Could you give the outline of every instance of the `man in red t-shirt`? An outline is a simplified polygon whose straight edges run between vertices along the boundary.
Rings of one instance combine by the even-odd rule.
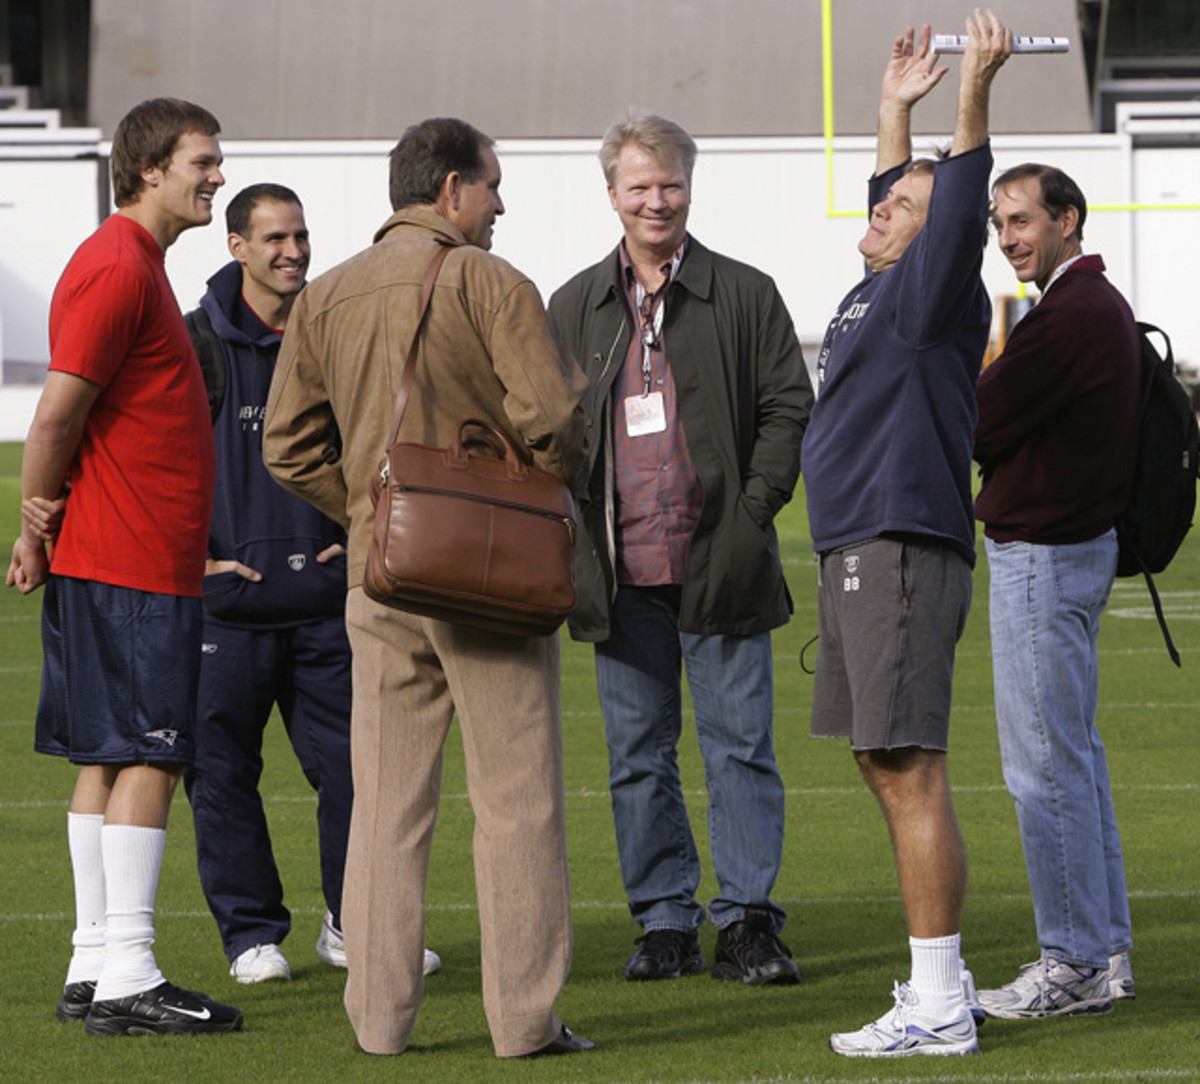
[[[172,792],[194,753],[192,733],[200,647],[202,581],[214,481],[214,450],[206,394],[188,333],[164,270],[164,252],[184,230],[210,222],[214,192],[223,183],[218,121],[206,109],[177,99],[153,99],[134,108],[117,126],[111,150],[116,212],[76,251],[57,285],[50,313],[51,366],[24,449],[22,531],[14,545],[6,582],[26,595],[46,583],[42,622],[45,660],[34,747],[80,766],[67,820],[76,900],[74,951],[56,1014],[63,1020],[83,1019],[90,1035],[236,1031],[243,1014],[165,981],[152,951],[154,906]]]

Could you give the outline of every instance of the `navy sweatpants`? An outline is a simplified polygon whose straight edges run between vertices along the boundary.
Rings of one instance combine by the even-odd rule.
[[[195,765],[185,775],[185,786],[193,809],[200,879],[230,961],[255,944],[283,942],[291,926],[259,789],[264,731],[276,702],[305,776],[318,794],[317,821],[322,887],[326,905],[339,927],[343,878],[352,802],[350,751],[351,657],[343,619],[340,615],[285,629],[260,630],[205,623],[197,708]]]

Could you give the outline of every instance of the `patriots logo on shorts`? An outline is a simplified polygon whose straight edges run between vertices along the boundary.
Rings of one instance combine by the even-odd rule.
[[[170,746],[174,745],[178,736],[178,731],[174,729],[159,729],[145,733],[145,737],[157,739],[163,741],[166,745]]]
[[[298,553],[289,556],[287,560],[290,569],[295,572],[299,572],[305,567],[306,561],[306,555]]]

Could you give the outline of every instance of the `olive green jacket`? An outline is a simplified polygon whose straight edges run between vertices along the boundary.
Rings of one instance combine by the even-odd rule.
[[[712,252],[691,237],[685,260],[666,293],[663,334],[689,453],[704,492],[701,516],[689,546],[680,608],[679,629],[694,634],[755,635],[788,622],[792,609],[772,521],[791,497],[800,472],[800,446],[814,397],[792,320],[772,280],[762,272]],[[589,440],[587,496],[584,511],[586,531],[577,544],[576,576],[580,602],[568,621],[574,638],[601,642],[609,636],[609,606],[615,590],[615,514],[611,455],[612,399],[615,378],[626,356],[633,327],[619,279],[619,255],[616,249],[606,259],[574,277],[551,297],[550,322],[561,343],[580,362],[590,382],[583,403]]]

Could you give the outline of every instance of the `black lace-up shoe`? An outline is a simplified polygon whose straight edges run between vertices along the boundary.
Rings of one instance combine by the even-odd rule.
[[[583,1052],[593,1049],[595,1045],[592,1041],[574,1034],[564,1025],[561,1029],[559,1036],[546,1046],[524,1055],[516,1056],[523,1059],[534,1059],[549,1056],[558,1056]]]
[[[774,933],[770,913],[762,908],[746,907],[744,919],[719,930],[714,964],[711,972],[714,979],[737,980],[749,985],[778,984],[793,984],[800,981],[800,971],[792,959],[790,950]]]
[[[149,990],[129,997],[94,1001],[85,1019],[85,1029],[88,1034],[101,1036],[122,1035],[183,1034],[237,1031],[242,1027],[243,1014],[235,1008],[216,1003],[205,995],[181,989],[167,981]]]
[[[639,948],[626,965],[625,976],[628,981],[675,979],[683,975],[704,972],[705,964],[701,952],[699,936],[696,931],[682,931],[670,929],[655,929],[635,940]]]
[[[66,1022],[82,1019],[86,1017],[91,1007],[96,986],[96,982],[92,980],[87,980],[82,982],[68,983],[64,988],[63,993],[56,1007],[56,1014],[59,1020]]]

